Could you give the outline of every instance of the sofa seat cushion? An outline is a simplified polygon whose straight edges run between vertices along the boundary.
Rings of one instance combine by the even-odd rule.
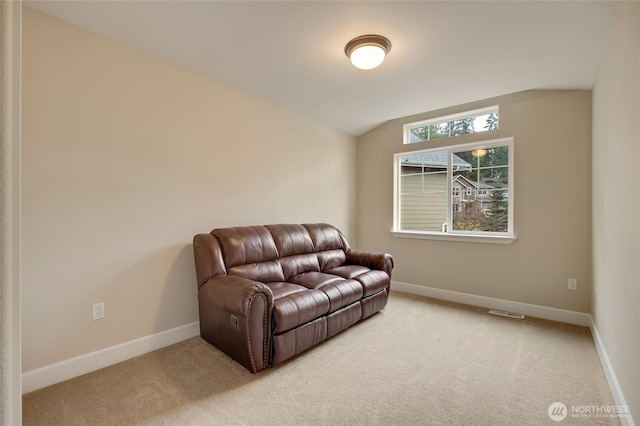
[[[346,278],[354,279],[362,285],[364,292],[364,297],[366,297],[379,292],[390,286],[390,277],[385,272],[378,270],[372,270],[364,266],[352,265],[344,265],[324,271],[328,274],[334,274]]]
[[[265,284],[266,286],[270,288],[273,295],[273,299],[276,300],[294,293],[296,293],[309,290],[305,287],[300,285],[286,282],[270,282]]]
[[[371,271],[371,269],[364,266],[356,265],[344,265],[329,269],[325,271],[326,273],[340,276],[347,279],[350,279]]]
[[[315,289],[323,291],[328,297],[330,302],[330,308],[329,312],[333,312],[362,298],[364,293],[362,284],[357,281],[349,279],[345,279],[336,275],[319,272],[306,272],[295,276],[290,279],[291,282],[298,284],[311,289]]]
[[[310,289],[305,288],[301,291],[294,291],[287,294],[274,300],[273,320],[274,324],[274,333],[280,333],[294,328],[318,318],[328,313],[330,308],[330,303],[329,298],[326,293],[320,290]],[[287,290],[292,291],[293,287],[284,285],[279,288],[283,290],[283,295]]]
[[[341,280],[328,283],[317,288],[326,293],[330,301],[330,313],[334,312],[362,298],[364,293],[362,285],[357,280]]]
[[[298,274],[292,277],[288,280],[289,282],[303,286],[310,289],[316,289],[325,285],[335,282],[344,280],[344,278],[333,274],[329,274],[321,272],[310,271]]]

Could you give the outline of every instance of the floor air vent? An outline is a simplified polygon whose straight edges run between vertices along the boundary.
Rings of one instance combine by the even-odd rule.
[[[513,313],[505,311],[495,310],[490,310],[489,313],[495,315],[507,317],[517,319],[525,319],[525,315],[523,314]]]

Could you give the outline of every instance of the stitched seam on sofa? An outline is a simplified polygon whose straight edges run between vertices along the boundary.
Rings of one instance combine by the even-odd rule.
[[[253,297],[248,301],[247,308],[246,327],[247,343],[248,349],[249,347],[250,360],[253,372],[256,372],[255,358],[251,342],[250,323],[250,318],[251,306],[253,302]],[[264,349],[266,341],[266,332],[265,327],[268,303],[266,296],[261,293],[255,295],[263,298],[265,303],[265,313],[263,319],[263,349]],[[263,353],[267,352],[263,350]],[[264,354],[263,359],[264,361]]]
[[[268,366],[269,349],[268,346],[268,339],[271,332],[267,327],[271,324],[267,324],[268,314],[269,310],[268,301],[267,297],[261,293],[261,297],[264,297],[265,307],[263,317],[263,345],[262,343],[263,351],[263,363],[264,367]]]
[[[246,327],[247,345],[249,349],[250,361],[252,367],[252,371],[256,373],[255,361],[251,342],[250,323],[250,315],[251,309],[252,299],[250,299],[247,304],[247,314],[245,324],[246,322]]]

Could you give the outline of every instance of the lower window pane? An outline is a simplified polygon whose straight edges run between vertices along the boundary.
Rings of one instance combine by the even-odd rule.
[[[400,203],[401,215],[400,226],[402,230],[437,232],[442,232],[447,220],[447,207],[448,203],[447,186],[447,152],[432,152],[428,153],[412,154],[400,157],[401,172],[400,177]]]
[[[460,158],[468,162],[469,167],[460,169],[454,173],[452,184],[452,230],[459,231],[482,232],[508,232],[508,185],[509,179],[508,172],[508,146],[480,149],[453,153],[453,159]]]

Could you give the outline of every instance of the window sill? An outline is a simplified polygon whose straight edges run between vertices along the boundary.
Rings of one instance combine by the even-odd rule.
[[[395,237],[402,238],[423,239],[458,242],[486,243],[495,244],[511,244],[516,240],[516,236],[486,235],[473,235],[465,234],[443,233],[424,232],[416,231],[391,231],[391,234]]]

